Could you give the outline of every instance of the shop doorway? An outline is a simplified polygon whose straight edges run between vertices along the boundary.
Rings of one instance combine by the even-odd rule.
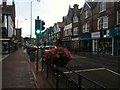
[[[94,41],[93,39],[93,53],[97,53],[97,48],[98,46],[96,38]]]

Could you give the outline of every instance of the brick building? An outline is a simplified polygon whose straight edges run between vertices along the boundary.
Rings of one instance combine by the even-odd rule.
[[[0,39],[2,42],[3,49],[3,53],[11,53],[9,52],[13,51],[13,47],[14,47],[12,43],[14,42],[15,36],[14,38],[15,34],[15,4],[13,0],[12,5],[7,5],[7,0],[3,0],[2,3],[2,30],[1,28],[2,32],[2,37]]]

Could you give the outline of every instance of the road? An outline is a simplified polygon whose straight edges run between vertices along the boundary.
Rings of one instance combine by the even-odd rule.
[[[120,90],[120,61],[106,60],[102,60],[96,59],[85,57],[74,55],[75,59],[74,57],[74,61],[71,61],[67,66],[67,68],[76,72],[79,74],[81,74],[88,78],[89,79],[94,81],[98,83],[107,88],[114,88],[118,89],[119,88]],[[73,73],[72,72],[69,76],[75,80],[78,81],[78,76],[77,76]],[[68,76],[69,72],[66,70],[63,72],[66,73]],[[91,88],[92,85],[87,86],[90,88]],[[83,83],[85,83],[84,81]]]

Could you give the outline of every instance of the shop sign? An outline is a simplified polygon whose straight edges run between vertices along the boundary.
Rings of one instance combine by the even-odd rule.
[[[72,23],[69,24],[64,27],[64,31],[70,29],[72,29]]]
[[[72,38],[72,41],[79,40],[79,38]]]
[[[100,38],[100,32],[94,32],[92,33],[91,34],[91,38]]]
[[[110,36],[120,36],[120,28],[114,28],[116,29],[111,29],[110,32]]]
[[[92,39],[88,36],[82,36],[81,35],[80,40],[87,40]]]
[[[63,41],[70,41],[71,39],[71,37],[66,37],[61,40]]]

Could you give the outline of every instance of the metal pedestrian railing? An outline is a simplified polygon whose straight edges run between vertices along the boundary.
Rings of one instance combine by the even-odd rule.
[[[103,86],[101,85],[96,82],[91,80],[84,76],[78,73],[67,68],[60,68],[55,65],[53,65],[49,63],[44,60],[42,60],[42,68],[47,78],[49,78],[52,82],[54,86],[55,89],[56,87],[56,90],[58,90],[62,88],[64,88],[68,90],[72,88],[74,88],[74,90],[88,90],[88,88],[92,88],[94,90],[108,90]],[[68,72],[67,74],[63,72],[67,71]]]

